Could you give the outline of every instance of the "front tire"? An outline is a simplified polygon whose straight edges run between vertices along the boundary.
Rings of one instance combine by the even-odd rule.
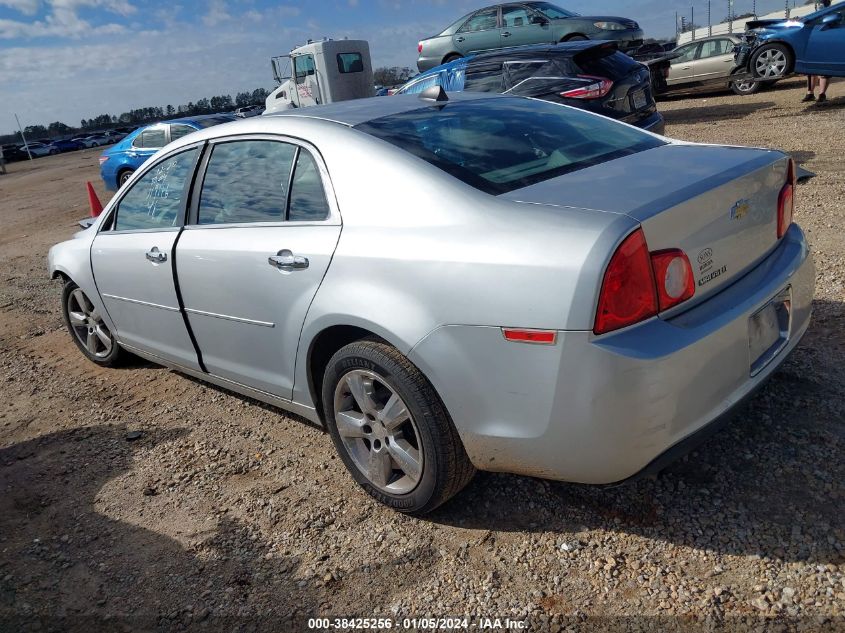
[[[428,380],[408,359],[391,346],[378,340],[366,339],[344,346],[331,359],[324,374],[322,398],[327,427],[337,451],[353,478],[373,498],[392,509],[408,514],[421,515],[433,510],[457,494],[472,478],[475,472],[446,409]]]
[[[97,309],[84,292],[73,281],[68,281],[64,285],[62,293],[62,312],[67,329],[80,351],[91,361],[101,366],[110,367],[116,366],[122,357],[122,351],[115,337],[103,320]]]
[[[750,65],[754,79],[769,81],[782,79],[790,73],[793,67],[794,57],[791,49],[782,44],[771,44],[760,47],[752,56]]]

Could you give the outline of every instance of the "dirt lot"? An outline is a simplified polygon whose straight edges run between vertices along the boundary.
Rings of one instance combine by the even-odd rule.
[[[828,106],[802,106],[800,82],[793,81],[749,98],[721,95],[663,102],[669,135],[687,140],[776,147],[788,151],[819,177],[798,191],[797,219],[808,232],[818,267],[815,323],[803,344],[733,425],[656,479],[621,488],[602,489],[481,473],[457,500],[422,521],[382,509],[354,487],[324,433],[282,413],[142,362],[122,370],[102,370],[84,360],[61,325],[57,285],[46,278],[45,256],[49,246],[70,236],[86,212],[84,180],[99,183],[95,150],[11,165],[0,186],[0,630],[307,630],[306,616],[496,616],[530,620],[533,629],[656,629],[845,630],[845,401],[843,307],[845,299],[845,81],[833,85]],[[144,432],[138,441],[125,440],[128,429]]]

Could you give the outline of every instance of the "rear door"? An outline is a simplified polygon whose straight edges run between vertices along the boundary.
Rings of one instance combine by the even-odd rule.
[[[288,139],[262,136],[236,139],[222,139],[212,144],[200,189],[193,197],[191,221],[179,240],[177,268],[183,304],[206,369],[210,374],[290,400],[299,337],[306,313],[325,274],[342,229],[327,174],[316,148]]]
[[[501,12],[502,27],[500,34],[502,48],[542,43],[552,43],[552,30],[547,20],[545,24],[531,22],[535,14],[523,5],[502,5]]]
[[[694,69],[694,80],[702,84],[718,83],[728,79],[735,64],[733,49],[735,45],[729,38],[704,41],[700,47]]]
[[[91,260],[96,284],[108,312],[115,324],[120,342],[126,345],[189,368],[199,369],[196,354],[181,313],[174,278],[174,245],[183,224],[187,195],[200,149],[196,146],[167,156],[148,170],[124,193],[91,245]]]
[[[126,153],[129,157],[133,159],[132,164],[139,165],[143,163],[160,149],[169,143],[169,133],[167,124],[157,124],[147,128],[137,135],[132,142],[132,146]]]
[[[479,11],[472,15],[461,27],[455,35],[453,39],[457,50],[464,55],[474,52],[497,49],[501,46],[500,40],[499,13],[498,7],[491,7]]]

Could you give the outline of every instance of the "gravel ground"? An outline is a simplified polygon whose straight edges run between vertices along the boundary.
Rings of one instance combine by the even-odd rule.
[[[833,83],[827,107],[800,105],[801,83],[796,80],[748,98],[720,95],[664,102],[669,135],[687,140],[775,147],[788,151],[819,177],[798,189],[797,216],[811,240],[818,268],[815,322],[802,345],[732,425],[656,478],[609,490],[482,472],[458,498],[426,519],[408,518],[382,508],[356,489],[324,433],[284,413],[142,362],[122,370],[103,370],[85,361],[61,326],[57,285],[46,279],[45,254],[50,245],[71,235],[85,211],[84,179],[98,182],[96,150],[10,165],[10,175],[0,176],[0,519],[0,631],[23,630],[307,630],[307,616],[400,618],[451,615],[511,618],[538,630],[845,630],[845,406],[843,309],[845,276],[844,83]],[[129,431],[141,431],[140,439],[127,441]]]

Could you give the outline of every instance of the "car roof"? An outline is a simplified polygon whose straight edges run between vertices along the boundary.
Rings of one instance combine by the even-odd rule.
[[[261,115],[268,118],[277,117],[300,117],[326,120],[350,126],[354,126],[387,116],[403,113],[427,107],[436,107],[445,103],[424,99],[418,94],[409,94],[351,100],[327,105],[311,106],[307,108],[288,110],[283,112]],[[489,93],[448,92],[449,102],[509,98],[502,95]]]
[[[734,33],[725,33],[725,34],[709,36],[695,39],[694,41],[686,42],[683,44],[677,46],[675,50],[684,46],[722,39],[742,40],[742,34]]]

